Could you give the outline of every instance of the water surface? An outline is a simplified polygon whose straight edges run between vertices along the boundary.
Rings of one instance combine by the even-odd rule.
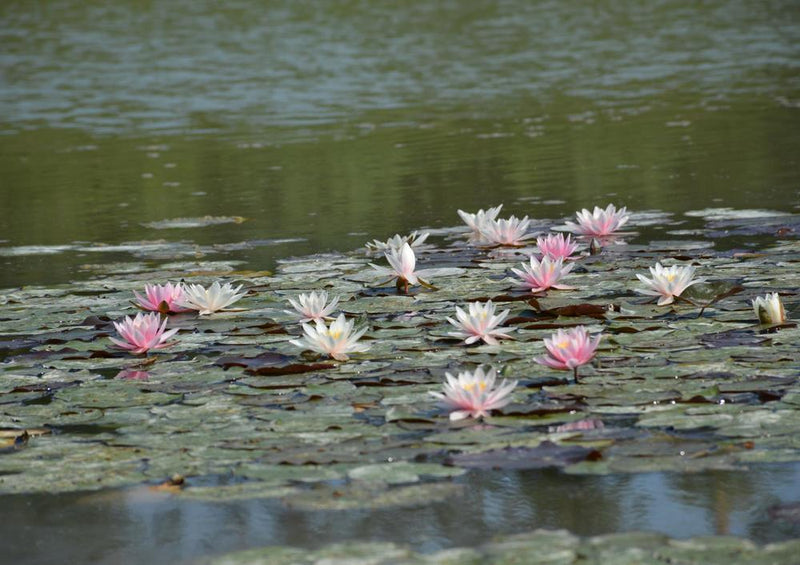
[[[775,518],[779,503],[800,503],[800,466],[794,464],[763,466],[757,477],[747,472],[711,472],[685,475],[668,473],[602,476],[566,476],[555,471],[473,472],[455,481],[465,488],[457,499],[417,506],[379,510],[297,510],[287,504],[265,499],[222,503],[187,501],[144,489],[62,495],[56,508],[48,495],[4,496],[3,514],[8,517],[0,526],[5,545],[1,563],[194,563],[201,557],[268,545],[288,545],[313,549],[350,540],[401,541],[421,552],[430,552],[449,547],[474,547],[498,536],[541,528],[566,529],[578,535],[589,536],[624,531],[652,531],[678,538],[717,535],[737,535],[765,544],[800,537],[800,523]]]
[[[100,3],[6,1],[0,9],[3,80],[0,90],[0,170],[3,174],[0,222],[0,287],[76,280],[87,276],[80,265],[119,258],[74,250],[75,245],[151,241],[216,244],[218,253],[255,270],[271,269],[277,257],[359,247],[366,240],[422,227],[457,224],[456,211],[504,203],[509,213],[555,218],[610,201],[632,208],[677,212],[719,205],[792,211],[798,208],[800,17],[792,2],[631,3],[623,9],[613,2],[594,3],[590,9],[572,2],[325,3],[288,2],[265,5],[243,2]],[[207,216],[245,216],[247,222],[196,229],[155,230],[142,225],[164,219]]]

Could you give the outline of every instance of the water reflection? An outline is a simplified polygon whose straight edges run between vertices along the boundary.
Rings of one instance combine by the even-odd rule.
[[[309,549],[347,540],[383,540],[405,543],[426,552],[454,546],[474,546],[497,535],[527,531],[538,528],[567,529],[581,536],[630,531],[656,531],[678,538],[726,534],[747,537],[761,544],[800,536],[800,522],[770,518],[769,508],[779,503],[800,502],[800,464],[759,466],[757,475],[749,472],[709,472],[685,475],[665,473],[600,476],[568,476],[555,471],[473,472],[455,481],[464,487],[461,495],[444,501],[411,508],[342,511],[298,510],[276,500],[250,500],[220,503],[185,501],[147,488],[61,495],[4,496],[0,536],[5,542],[2,563],[63,563],[67,562],[132,563],[189,561],[198,556],[266,545],[290,545]]]

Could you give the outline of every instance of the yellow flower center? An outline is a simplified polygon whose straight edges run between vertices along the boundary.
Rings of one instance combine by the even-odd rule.
[[[329,330],[329,334],[334,340],[339,339],[339,338],[341,335],[341,330]]]
[[[566,349],[567,348],[569,343],[567,340],[562,340],[564,341],[559,342],[556,344],[558,348],[562,349]]]
[[[665,276],[668,282],[673,282],[676,276],[676,275],[671,273]]]

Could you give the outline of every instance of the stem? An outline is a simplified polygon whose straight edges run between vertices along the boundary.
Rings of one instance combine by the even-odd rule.
[[[420,285],[430,290],[436,291],[438,288],[426,281],[420,278],[418,278]]]
[[[577,385],[579,381],[578,374],[578,368],[577,366],[573,368],[574,379]]]

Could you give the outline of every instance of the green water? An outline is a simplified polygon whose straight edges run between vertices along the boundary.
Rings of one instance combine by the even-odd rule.
[[[590,9],[571,2],[270,3],[122,2],[5,2],[0,9],[3,72],[0,93],[0,164],[3,206],[0,216],[0,288],[82,279],[82,264],[98,262],[98,255],[81,249],[88,245],[165,241],[218,246],[207,250],[256,270],[272,269],[276,257],[358,247],[367,240],[421,227],[455,225],[457,208],[472,209],[504,202],[509,213],[551,218],[567,217],[576,209],[612,201],[635,210],[658,209],[677,213],[712,206],[796,210],[800,205],[798,111],[800,100],[800,13],[791,2],[631,3],[597,2]],[[142,223],[204,215],[246,217],[247,222],[192,229],[155,230]],[[108,253],[99,260],[126,258]]]

